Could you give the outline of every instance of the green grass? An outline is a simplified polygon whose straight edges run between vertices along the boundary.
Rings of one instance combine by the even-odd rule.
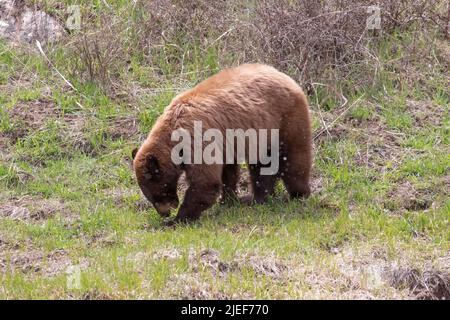
[[[380,59],[385,69],[380,72],[373,87],[361,88],[349,95],[349,106],[363,92],[364,96],[336,125],[342,133],[325,133],[316,140],[312,197],[302,201],[289,201],[282,186],[268,204],[253,206],[214,206],[196,223],[174,229],[163,227],[161,219],[143,198],[134,178],[130,163],[131,150],[140,144],[167,104],[184,87],[190,87],[221,68],[215,47],[201,53],[195,44],[178,50],[191,52],[182,76],[178,65],[169,64],[166,56],[152,56],[154,68],[141,64],[143,57],[133,56],[130,63],[132,71],[124,76],[146,89],[130,105],[129,100],[110,97],[96,83],[79,81],[71,75],[78,92],[70,91],[38,55],[27,54],[0,44],[0,99],[0,299],[113,298],[403,298],[415,296],[406,288],[392,287],[387,271],[400,267],[449,273],[447,261],[450,247],[450,204],[448,200],[449,156],[449,95],[444,86],[445,74],[438,70],[423,86],[410,86],[406,80],[391,71],[392,62],[404,54],[400,49],[393,55],[389,51],[392,41],[380,45]],[[312,96],[314,128],[321,128],[316,101],[326,119],[335,119],[342,110],[335,108],[341,104],[326,90],[318,88],[317,96]],[[37,127],[24,117],[42,97],[51,110]],[[80,287],[68,287],[66,270],[71,265],[81,269]],[[137,131],[128,136],[120,133],[123,125],[115,123],[123,118],[136,120]],[[424,108],[430,117],[420,118],[421,109],[411,107],[411,99],[419,106],[432,102],[433,109]],[[65,54],[57,51],[52,57],[64,73]],[[11,214],[11,207],[28,209],[29,214],[16,219]],[[23,107],[23,115],[11,113],[19,106]],[[87,4],[101,10],[101,1]],[[8,86],[19,74],[23,77],[13,86]],[[174,55],[175,48],[168,46],[166,54]],[[154,69],[161,70],[164,76],[156,76]],[[19,129],[27,129],[13,140]],[[118,9],[126,2],[117,2]]]

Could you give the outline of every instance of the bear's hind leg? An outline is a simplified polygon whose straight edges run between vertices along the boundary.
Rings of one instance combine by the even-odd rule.
[[[277,177],[276,175],[261,175],[260,171],[262,167],[259,165],[249,165],[251,184],[253,196],[252,197],[252,201],[260,204],[266,201],[268,196],[273,195],[274,191],[275,184]]]
[[[220,200],[221,203],[233,202],[237,201],[236,187],[239,179],[239,173],[240,169],[238,164],[227,164],[223,166],[222,177],[222,185],[223,183],[222,192],[222,196]]]
[[[280,176],[291,198],[307,198],[310,194],[310,190],[309,181],[311,162],[309,152],[303,153],[299,151],[295,151],[281,156],[280,163]]]

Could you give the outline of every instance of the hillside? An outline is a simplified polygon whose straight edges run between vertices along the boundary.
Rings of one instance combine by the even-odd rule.
[[[450,299],[450,160],[449,153],[450,43],[445,33],[446,1],[418,1],[389,6],[381,2],[381,25],[367,23],[370,1],[327,1],[323,4],[307,1],[271,1],[189,2],[164,0],[152,1],[80,1],[32,0],[24,2],[30,10],[42,10],[64,26],[64,33],[56,39],[41,38],[42,53],[33,40],[0,39],[0,299],[44,298],[107,299],[152,298],[175,299],[275,298],[292,299]],[[131,169],[131,149],[139,146],[166,105],[177,94],[226,67],[256,61],[271,64],[293,77],[305,89],[310,101],[314,133],[313,194],[306,200],[291,202],[281,184],[267,205],[214,206],[197,223],[168,228],[142,195]],[[69,5],[79,5],[81,26],[66,25],[74,17]],[[243,180],[240,186],[242,193],[247,187]]]

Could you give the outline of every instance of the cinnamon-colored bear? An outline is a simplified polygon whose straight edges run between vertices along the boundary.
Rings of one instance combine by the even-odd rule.
[[[224,70],[202,82],[193,88],[175,97],[159,118],[141,147],[133,152],[133,164],[138,183],[144,195],[154,206],[160,215],[168,217],[171,208],[178,208],[177,184],[180,176],[184,171],[189,186],[174,221],[186,221],[198,219],[203,211],[211,207],[221,192],[225,199],[236,199],[236,185],[238,181],[240,165],[237,160],[232,163],[224,159],[223,163],[196,164],[191,161],[174,162],[172,150],[180,141],[173,141],[172,133],[181,127],[194,137],[194,122],[201,122],[203,131],[214,128],[226,136],[226,129],[244,129],[267,130],[278,129],[279,137],[279,150],[269,150],[278,156],[279,169],[275,174],[263,175],[260,170],[264,166],[259,162],[248,165],[251,182],[251,201],[262,204],[274,191],[276,179],[281,178],[287,190],[292,198],[309,196],[310,190],[309,182],[312,158],[311,131],[308,102],[301,88],[288,76],[269,66],[258,64],[247,64],[238,67]],[[248,144],[245,158],[248,160]]]

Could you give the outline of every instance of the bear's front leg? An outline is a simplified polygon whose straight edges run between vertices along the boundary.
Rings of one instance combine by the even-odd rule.
[[[208,209],[214,205],[218,196],[220,192],[220,183],[218,182],[214,183],[209,182],[200,185],[198,184],[194,184],[190,185],[186,192],[183,202],[174,221],[175,222],[189,222],[197,220],[200,216],[202,212]]]

